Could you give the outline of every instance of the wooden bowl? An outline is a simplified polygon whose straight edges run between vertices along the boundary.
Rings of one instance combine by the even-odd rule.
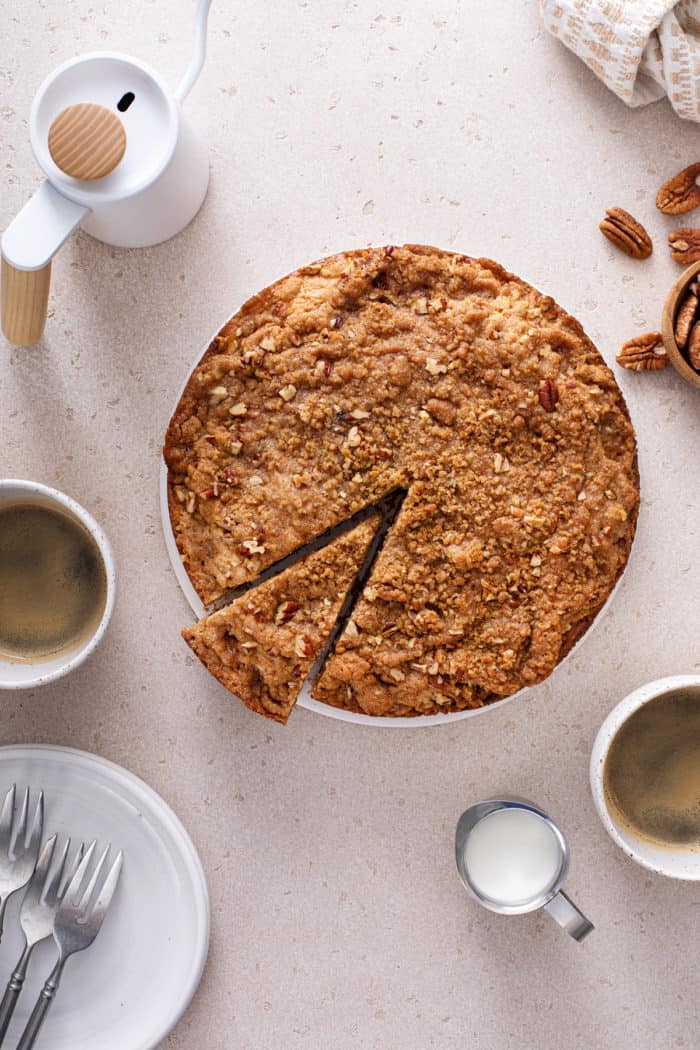
[[[685,380],[700,390],[700,374],[690,364],[676,344],[674,331],[676,318],[680,304],[691,281],[700,273],[700,261],[686,268],[671,288],[664,305],[662,313],[662,332],[664,347],[673,366]]]

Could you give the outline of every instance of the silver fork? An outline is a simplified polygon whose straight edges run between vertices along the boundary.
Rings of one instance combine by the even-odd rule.
[[[26,788],[19,815],[15,811],[16,786],[13,784],[6,794],[0,813],[0,940],[1,938],[7,901],[12,894],[23,887],[30,879],[36,866],[43,830],[44,807],[43,792],[40,791],[28,839],[27,829],[30,789]]]
[[[42,990],[32,1013],[17,1046],[17,1050],[31,1050],[57,991],[66,961],[72,954],[86,949],[91,945],[99,932],[118,882],[123,862],[123,855],[120,851],[103,880],[93,904],[99,880],[110,850],[109,845],[101,855],[87,884],[83,889],[96,846],[94,841],[86,851],[65,892],[54,921],[54,936],[58,949],[58,959]]]
[[[73,860],[64,879],[66,864],[71,842],[70,837],[66,843],[54,873],[49,875],[58,836],[54,834],[43,846],[33,875],[23,898],[20,913],[20,924],[25,937],[24,948],[10,978],[0,1005],[0,1047],[3,1042],[24,982],[30,957],[36,944],[52,935],[55,916],[68,883],[72,879],[85,851],[82,845]]]

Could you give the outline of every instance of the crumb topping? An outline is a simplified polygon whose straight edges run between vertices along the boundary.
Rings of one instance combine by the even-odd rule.
[[[168,465],[171,521],[185,567],[201,599],[207,604],[398,486],[409,491],[366,587],[312,695],[325,702],[377,715],[424,714],[480,706],[544,679],[594,618],[625,566],[634,533],[639,499],[634,431],[615,379],[579,325],[552,301],[494,263],[414,245],[343,253],[297,271],[251,299],[223,329],[193,373],[168,429],[164,453]]]

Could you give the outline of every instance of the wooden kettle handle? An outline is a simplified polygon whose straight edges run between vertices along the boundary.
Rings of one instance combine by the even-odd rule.
[[[39,270],[24,270],[15,268],[2,256],[1,311],[2,330],[6,338],[15,345],[24,346],[33,344],[41,338],[46,321],[51,269],[51,261]]]

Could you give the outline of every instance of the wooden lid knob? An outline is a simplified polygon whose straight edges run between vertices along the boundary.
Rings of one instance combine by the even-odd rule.
[[[55,118],[49,130],[48,149],[54,162],[66,175],[83,180],[92,180],[102,178],[111,172],[121,161],[126,147],[126,135],[123,124],[117,115],[104,106],[94,103],[80,103],[68,107]]]

